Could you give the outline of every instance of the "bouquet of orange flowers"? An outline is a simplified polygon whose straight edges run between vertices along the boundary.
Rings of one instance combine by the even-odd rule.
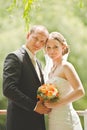
[[[37,97],[40,101],[44,101],[48,100],[54,102],[58,100],[59,98],[59,92],[55,85],[51,84],[44,84],[38,88],[37,93]]]

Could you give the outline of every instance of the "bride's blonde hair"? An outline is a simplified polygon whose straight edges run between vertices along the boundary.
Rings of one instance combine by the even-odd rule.
[[[57,32],[51,32],[49,35],[49,39],[53,39],[58,41],[64,46],[62,54],[64,55],[69,53],[69,48],[65,38],[64,37],[61,33]]]

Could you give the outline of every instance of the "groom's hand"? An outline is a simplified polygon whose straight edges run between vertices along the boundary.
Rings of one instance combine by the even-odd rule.
[[[48,108],[45,106],[44,105],[41,101],[38,101],[35,107],[34,111],[40,114],[48,114],[51,110],[52,109]]]

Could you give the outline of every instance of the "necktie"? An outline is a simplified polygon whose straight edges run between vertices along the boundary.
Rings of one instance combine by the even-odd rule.
[[[39,71],[39,73],[41,84],[45,83],[44,82],[43,74],[39,63],[37,59],[36,61]]]

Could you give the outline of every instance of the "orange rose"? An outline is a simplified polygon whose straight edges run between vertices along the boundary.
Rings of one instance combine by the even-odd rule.
[[[43,99],[43,101],[46,100],[55,101],[59,99],[59,93],[56,87],[54,86],[56,85],[50,84],[44,84],[38,88],[37,93],[37,98],[42,101]]]

